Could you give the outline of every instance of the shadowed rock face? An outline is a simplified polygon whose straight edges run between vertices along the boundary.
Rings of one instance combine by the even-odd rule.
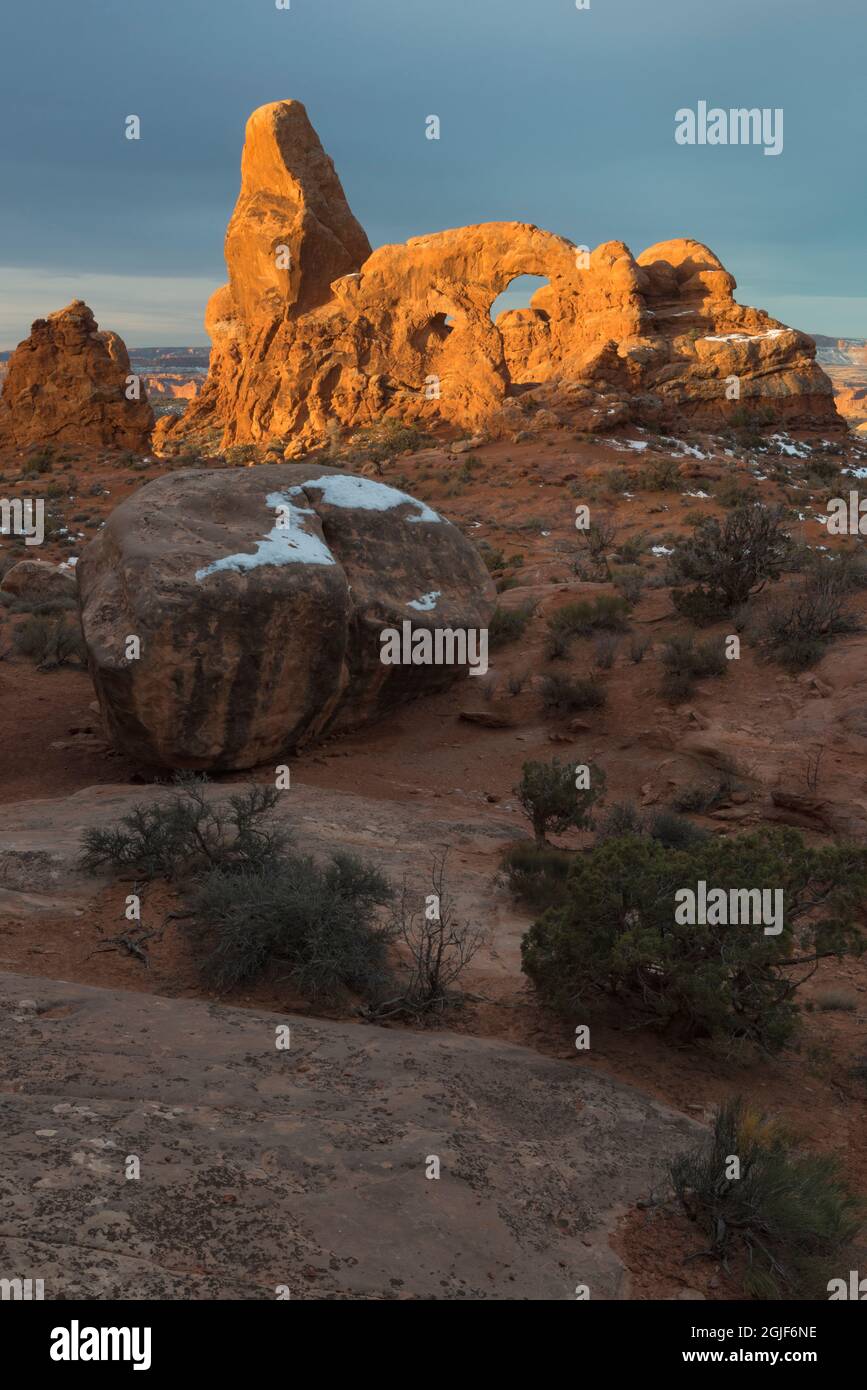
[[[360,725],[408,699],[440,689],[468,670],[464,664],[383,665],[381,633],[409,621],[416,631],[486,629],[496,593],[477,551],[453,525],[413,498],[383,484],[314,465],[265,465],[253,469],[180,472],[145,486],[116,509],[76,566],[84,632],[92,673],[109,731],[118,746],[143,763],[174,768],[225,769],[255,766],[332,729]],[[129,659],[129,637],[140,638],[140,657]]]
[[[202,395],[181,418],[159,422],[157,445],[168,450],[186,436],[218,436],[224,444],[281,440],[289,457],[324,438],[330,423],[357,428],[389,416],[500,432],[523,427],[544,407],[541,423],[597,429],[631,420],[655,423],[689,417],[715,424],[743,406],[770,406],[779,420],[794,423],[838,424],[830,382],[816,364],[813,340],[732,299],[735,282],[708,248],[688,239],[660,243],[635,259],[623,242],[608,242],[587,254],[564,238],[520,222],[491,223],[439,232],[373,251],[347,203],[338,178],[300,102],[282,101],[258,109],[248,121],[240,195],[225,238],[230,282],[210,299],[205,322],[213,343],[210,374]],[[504,312],[492,323],[490,305],[515,277],[528,273],[547,278],[527,310]],[[740,399],[726,399],[726,378],[739,375]]]
[[[91,309],[78,299],[67,307],[33,323],[30,337],[19,344],[9,361],[0,402],[0,447],[19,448],[50,442],[147,451],[154,419],[143,385],[140,400],[128,400],[125,393],[131,365],[122,339],[113,332],[99,332]]]

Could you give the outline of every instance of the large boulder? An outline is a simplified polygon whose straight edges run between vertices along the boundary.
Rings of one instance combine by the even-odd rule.
[[[109,732],[119,747],[143,764],[173,768],[232,769],[265,763],[330,729],[356,726],[415,696],[441,689],[467,670],[467,664],[383,664],[383,630],[485,630],[496,595],[478,552],[457,528],[419,501],[384,484],[319,466],[275,464],[248,469],[180,472],[147,485],[118,507],[76,565],[84,631],[90,666]]]
[[[218,432],[224,445],[281,443],[287,458],[326,438],[336,425],[355,430],[387,417],[499,433],[523,427],[521,416],[553,411],[552,421],[583,429],[616,428],[629,419],[653,425],[686,419],[715,424],[754,406],[792,424],[840,425],[829,380],[816,363],[813,340],[734,300],[735,281],[708,248],[688,238],[659,243],[635,258],[623,242],[611,241],[590,250],[528,223],[498,222],[450,229],[370,251],[366,236],[352,214],[337,176],[300,102],[283,100],[258,109],[248,121],[240,195],[225,238],[229,282],[211,297],[204,321],[213,343],[209,375],[202,394],[181,417],[163,417],[156,430],[155,447],[169,454],[188,438],[206,447]],[[490,317],[494,300],[522,274],[545,278],[529,309]],[[742,382],[738,401],[726,390],[732,374]]]
[[[0,592],[26,603],[48,603],[67,600],[74,602],[76,591],[75,580],[71,571],[37,559],[25,559],[12,566],[6,573],[0,585]]]
[[[99,331],[93,313],[83,301],[77,299],[63,309],[33,323],[30,337],[19,344],[10,358],[0,398],[0,446],[20,449],[36,443],[55,442],[94,447],[112,447],[143,451],[148,448],[154,417],[143,387],[139,384],[139,399],[127,399],[130,365],[126,347],[117,333]]]

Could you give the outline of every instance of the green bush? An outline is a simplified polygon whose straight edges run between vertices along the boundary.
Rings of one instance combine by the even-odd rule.
[[[347,464],[369,461],[383,463],[401,454],[420,450],[433,442],[433,438],[419,426],[397,420],[387,420],[381,423],[365,427],[354,433],[347,445],[339,450],[338,455],[341,462]]]
[[[601,670],[610,670],[614,664],[620,644],[620,638],[612,633],[602,633],[596,639],[594,646],[594,665]]]
[[[648,818],[647,833],[666,848],[673,849],[684,849],[706,839],[708,832],[694,825],[684,816],[670,810],[661,809],[655,812]]]
[[[545,661],[562,660],[567,659],[570,653],[571,645],[571,639],[565,632],[557,630],[549,630],[546,636],[543,651]]]
[[[731,474],[727,474],[716,485],[714,489],[714,497],[722,505],[729,508],[749,505],[756,500],[758,493],[757,485],[753,479],[741,477]]]
[[[712,783],[697,783],[683,788],[675,794],[671,803],[674,810],[680,812],[703,813],[715,809],[729,798],[733,789],[732,778],[725,778]]]
[[[78,611],[78,603],[74,596],[62,595],[36,600],[31,600],[0,594],[0,602],[12,614],[34,614],[41,617],[51,617],[64,612]],[[84,659],[84,650],[82,646],[75,654]]]
[[[224,455],[227,463],[234,467],[259,463],[259,450],[255,444],[238,444],[227,448]],[[180,456],[181,461],[186,462],[198,461],[200,456],[199,451],[188,444]]]
[[[619,543],[616,550],[615,555],[618,562],[627,566],[637,567],[641,558],[647,547],[647,539],[644,533],[642,532]]]
[[[552,633],[564,634],[569,637],[590,635],[596,631],[623,631],[627,629],[628,604],[622,596],[602,595],[595,600],[570,602],[562,607],[549,619],[548,626]]]
[[[867,850],[853,847],[808,848],[797,831],[787,829],[728,839],[707,838],[686,848],[670,849],[655,839],[637,836],[608,839],[572,859],[566,904],[548,912],[529,929],[522,942],[523,967],[545,1003],[570,1014],[593,994],[612,994],[636,1018],[687,1039],[710,1037],[755,1042],[770,1050],[786,1044],[797,1023],[796,990],[823,957],[859,952],[864,942],[855,921],[867,891]],[[679,923],[678,892],[701,883],[724,890],[781,889],[785,917],[779,934],[767,934],[762,925]]]
[[[63,617],[54,617],[33,613],[14,629],[13,643],[16,653],[33,659],[40,670],[51,670],[67,664],[86,665],[86,649],[78,624],[69,622]]]
[[[488,639],[490,647],[494,649],[515,641],[522,636],[533,615],[533,606],[527,605],[519,609],[505,610],[497,607],[489,621],[488,630]]]
[[[739,506],[729,513],[722,524],[715,518],[706,518],[699,523],[691,537],[678,545],[669,563],[674,583],[694,585],[684,594],[674,593],[674,604],[686,613],[688,606],[703,606],[707,612],[721,616],[746,601],[769,582],[778,580],[784,569],[791,547],[790,538],[783,528],[783,510],[758,504]]]
[[[639,836],[647,833],[647,825],[645,816],[633,802],[613,803],[600,819],[596,826],[597,842],[629,836]]]
[[[520,842],[508,848],[503,859],[503,867],[510,890],[515,897],[536,910],[542,910],[563,901],[572,856],[566,851],[549,845],[525,842]]]
[[[801,587],[794,594],[768,607],[759,626],[760,639],[767,655],[792,671],[803,670],[815,664],[823,655],[828,645],[837,637],[859,631],[862,625],[848,606],[850,575],[841,570],[820,569],[809,574]]]
[[[54,450],[52,446],[47,445],[29,453],[24,460],[23,475],[25,477],[51,472],[55,462]]]
[[[645,583],[645,576],[643,571],[635,564],[614,573],[612,581],[619,594],[625,601],[629,608],[635,607],[641,598]]]
[[[187,900],[196,920],[188,929],[204,979],[219,989],[231,988],[266,975],[290,981],[307,999],[335,1003],[348,991],[376,1000],[390,982],[387,957],[391,934],[389,928],[377,923],[375,909],[389,900],[392,892],[380,873],[351,855],[336,855],[322,868],[309,857],[290,853],[267,865],[210,868],[195,884]]]
[[[663,674],[661,693],[672,702],[678,702],[689,697],[693,691],[697,680],[712,676],[717,677],[725,674],[728,666],[723,642],[711,640],[697,645],[692,637],[679,635],[667,640],[662,650],[661,659]]]
[[[683,480],[679,472],[679,463],[673,459],[660,459],[655,460],[638,474],[638,485],[642,490],[651,491],[679,491],[683,485]]]
[[[673,1188],[688,1217],[697,1224],[710,1242],[709,1253],[724,1263],[736,1261],[745,1265],[744,1292],[751,1296],[764,1299],[826,1300],[830,1279],[850,1269],[849,1248],[858,1234],[864,1214],[864,1203],[849,1190],[839,1161],[835,1157],[801,1152],[785,1129],[736,1098],[718,1108],[710,1140],[691,1151],[677,1157],[669,1168]],[[739,1175],[733,1176],[732,1158],[738,1159]]]
[[[576,787],[577,775],[573,765],[562,766],[556,757],[548,764],[529,760],[523,764],[521,783],[513,789],[533,828],[536,844],[541,846],[546,844],[548,831],[560,833],[569,827],[583,828],[589,824],[592,808],[604,791],[605,775],[593,764],[589,764],[589,787],[583,788]]]
[[[558,674],[550,674],[543,677],[541,689],[543,707],[547,712],[563,714],[579,712],[604,706],[606,699],[605,691],[591,678],[575,678]]]
[[[208,801],[204,790],[207,779],[181,774],[176,779],[176,789],[167,799],[148,805],[138,804],[111,829],[91,828],[85,831],[82,842],[81,867],[92,873],[104,868],[134,871],[146,878],[162,877],[171,880],[214,868],[230,871],[265,869],[286,846],[287,832],[268,824],[268,815],[275,805],[279,794],[273,787],[255,786],[246,792],[230,795],[226,802]]]

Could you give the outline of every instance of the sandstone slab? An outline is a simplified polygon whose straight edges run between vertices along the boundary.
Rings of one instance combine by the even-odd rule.
[[[672,1155],[696,1142],[698,1126],[579,1062],[546,1058],[519,1047],[432,1031],[417,1033],[244,1010],[6,974],[0,976],[0,1030],[3,1082],[0,1098],[0,1262],[5,1274],[42,1278],[49,1299],[273,1300],[280,1285],[296,1300],[574,1300],[576,1284],[588,1284],[592,1299],[628,1298],[626,1275],[608,1239],[622,1210],[647,1194]],[[278,1026],[291,1029],[289,1049],[274,1046]],[[439,1158],[440,1179],[425,1177],[431,1155]],[[140,1177],[127,1179],[129,1156],[139,1159]]]

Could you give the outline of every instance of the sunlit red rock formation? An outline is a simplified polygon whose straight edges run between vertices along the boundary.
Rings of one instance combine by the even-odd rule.
[[[323,440],[330,425],[357,427],[389,417],[452,423],[462,429],[499,433],[540,420],[598,430],[630,419],[658,423],[685,417],[717,423],[741,408],[766,407],[787,424],[839,424],[828,379],[816,364],[813,340],[732,299],[735,282],[708,248],[688,239],[660,243],[635,259],[623,242],[608,242],[587,254],[564,238],[520,222],[492,223],[438,232],[370,252],[366,236],[351,213],[336,173],[300,103],[286,100],[259,108],[248,121],[240,194],[225,240],[230,282],[210,299],[205,321],[214,346],[205,390],[180,418],[160,422],[155,441],[165,449],[188,434],[231,443],[283,441],[289,456]],[[492,303],[514,278],[526,273],[547,278],[528,309],[489,317]],[[730,377],[738,376],[739,397],[733,397]]]
[[[0,399],[0,447],[20,448],[52,441],[88,446],[147,450],[154,417],[142,386],[139,399],[127,399],[130,362],[122,338],[110,331],[100,332],[91,310],[82,300],[75,300],[65,308],[33,323],[30,337],[19,344],[9,361]]]
[[[143,378],[147,391],[153,395],[163,396],[176,399],[194,399],[198,396],[200,389],[200,384],[197,380],[177,374],[147,374]]]

